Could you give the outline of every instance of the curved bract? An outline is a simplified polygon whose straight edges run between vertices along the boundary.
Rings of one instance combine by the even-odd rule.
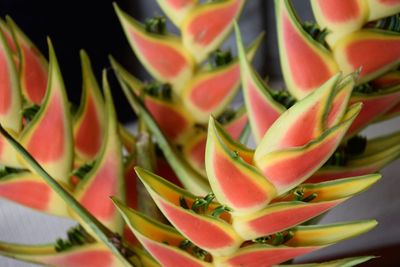
[[[89,244],[67,250],[68,251],[60,252],[55,251],[55,244],[45,245],[21,245],[6,243],[0,243],[0,255],[8,256],[25,261],[38,264],[42,264],[51,266],[78,267],[96,266],[103,267],[121,267],[126,265],[116,257],[103,245],[98,243],[96,244]]]
[[[280,58],[283,76],[287,87],[290,93],[297,98],[301,99],[314,90],[336,73],[339,70],[330,52],[321,44],[311,38],[303,28],[297,17],[289,0],[275,0],[279,48]]]
[[[181,183],[192,192],[198,194],[207,194],[209,191],[209,186],[204,177],[189,165],[182,157],[175,147],[173,147],[160,128],[157,123],[148,110],[136,95],[126,84],[121,77],[117,75],[122,88],[131,106],[136,112],[140,112],[142,118],[149,128],[149,129],[154,135],[166,159],[172,167]]]
[[[182,105],[179,99],[171,99],[165,100],[145,93],[144,88],[145,85],[137,79],[112,58],[110,60],[113,67],[120,77],[134,94],[143,98],[145,105],[153,117],[168,139],[174,142],[178,142],[187,137],[194,123],[192,115],[187,113],[188,112],[179,106]],[[179,128],[175,126],[179,124]]]
[[[75,152],[79,158],[86,161],[95,159],[100,150],[103,137],[104,127],[104,115],[103,113],[104,105],[100,90],[93,72],[88,55],[83,51],[81,51],[81,59],[83,83],[82,90],[82,95],[79,109],[74,117],[74,132]]]
[[[311,0],[314,15],[319,25],[323,28],[327,28],[331,31],[327,37],[327,41],[332,45],[339,39],[348,34],[357,30],[361,29],[364,24],[368,19],[369,9],[367,1],[361,0]]]
[[[239,16],[246,0],[224,0],[206,3],[199,5],[191,11],[183,22],[181,27],[183,42],[185,46],[191,53],[197,62],[201,62],[207,57],[209,53],[218,48],[223,41],[232,29],[234,20]]]
[[[180,244],[186,239],[173,228],[156,221],[127,207],[116,199],[113,199],[116,206],[124,219],[146,250],[150,252],[153,257],[164,266],[196,266],[200,267],[211,266],[211,264],[200,260],[179,248]]]
[[[75,197],[79,200],[82,205],[105,225],[116,232],[121,233],[123,228],[122,219],[117,212],[115,207],[109,200],[109,196],[115,196],[121,199],[125,199],[124,189],[124,175],[122,151],[122,146],[118,137],[118,125],[117,120],[110,90],[105,73],[103,73],[103,85],[105,97],[106,115],[105,129],[103,144],[101,151],[93,168],[78,185],[74,193]]]
[[[336,75],[315,91],[302,100],[297,103],[281,115],[269,129],[258,146],[254,156],[254,161],[263,174],[274,184],[279,193],[286,192],[309,177],[322,166],[340,143],[341,140],[361,109],[361,105],[352,105],[344,115],[347,105],[340,101],[340,105],[335,105],[336,99],[344,99],[345,103],[348,101],[351,90],[341,90],[347,87],[339,80],[341,75]],[[344,96],[338,98],[342,92],[346,92]]]
[[[400,64],[400,34],[382,30],[372,29],[366,29],[364,30],[360,30],[339,40],[332,49],[335,59],[341,70],[346,74],[353,72],[361,67],[359,83],[367,82],[394,68]]]
[[[236,95],[238,91],[240,83],[240,66],[239,59],[237,58],[228,64],[212,70],[202,71],[197,72],[188,85],[183,91],[182,102],[187,109],[199,123],[206,123],[210,115],[219,116]],[[246,54],[250,61],[253,59],[263,37],[262,33],[249,47]]]
[[[17,49],[19,62],[20,82],[24,97],[30,102],[36,104],[40,105],[45,97],[48,78],[48,64],[45,58],[37,48],[16,24],[10,17],[7,17],[7,23],[12,32]]]
[[[234,254],[227,257],[221,257],[216,260],[216,266],[249,266],[253,267],[260,266],[269,266],[287,261],[288,260],[316,250],[360,234],[371,229],[376,225],[376,221],[362,221],[358,222],[348,223],[343,225],[339,224],[334,225],[314,226],[306,226],[293,228],[291,231],[293,235],[290,240],[283,245],[279,246],[261,245],[252,245],[241,248]]]
[[[207,134],[205,131],[200,131],[200,133],[196,133],[194,137],[188,139],[188,141],[184,143],[182,152],[184,156],[192,167],[205,176],[206,176],[205,167],[205,150],[206,146]],[[233,118],[222,126],[225,130],[234,140],[238,140],[243,132],[245,128],[248,121],[247,113],[244,108],[239,108],[235,113]]]
[[[72,128],[69,110],[69,105],[61,74],[53,47],[49,40],[49,46],[50,62],[48,86],[43,104],[38,113],[30,123],[26,127],[21,134],[20,141],[39,163],[52,175],[57,179],[67,184],[69,183],[69,176],[73,162],[73,145]]]
[[[171,21],[178,27],[180,27],[182,23],[182,22],[193,8],[197,6],[198,2],[198,0],[157,0],[157,2],[162,9],[166,14]]]
[[[0,78],[1,82],[0,93],[0,123],[5,127],[16,135],[19,133],[22,127],[22,118],[21,113],[22,101],[21,92],[17,69],[14,62],[14,57],[8,43],[7,38],[10,38],[4,30],[0,34]],[[21,163],[17,160],[17,155],[15,151],[1,135],[0,137],[0,163],[6,166],[17,167],[21,167]],[[4,22],[0,23],[5,27]]]
[[[230,207],[236,212],[253,212],[266,206],[276,194],[275,188],[256,168],[245,161],[242,157],[246,151],[242,155],[240,147],[236,148],[231,145],[233,142],[227,134],[217,122],[210,118],[206,152],[206,165],[207,175],[214,193],[219,202]],[[225,143],[227,138],[231,144]]]
[[[373,139],[368,141],[366,149],[364,153],[358,156],[350,157],[344,166],[325,166],[319,170],[308,179],[307,182],[314,183],[325,181],[329,181],[342,178],[368,174],[370,173],[374,173],[380,170],[385,166],[400,156],[400,136],[399,131],[395,133]]]
[[[0,32],[0,82],[1,80],[0,89],[0,122],[7,128],[17,133],[19,132],[22,126],[22,115],[20,111],[22,106],[21,92],[17,69],[14,62],[14,58],[10,47],[7,42],[6,35],[2,32]]]
[[[69,217],[66,203],[44,182],[42,178],[35,174],[28,172],[20,172],[22,173],[11,174],[0,179],[0,197],[39,211],[59,216]],[[68,187],[64,184],[67,189]]]
[[[367,1],[369,8],[369,13],[368,20],[371,21],[390,16],[400,12],[400,2],[396,0],[367,0]]]
[[[184,197],[188,196],[190,202],[194,201],[195,197],[191,197],[184,193],[182,189],[178,189],[152,174],[136,167],[136,171],[139,177],[145,185],[147,189],[159,208],[172,224],[186,237],[197,246],[208,251],[214,255],[226,255],[231,253],[239,247],[242,241],[230,225],[226,222],[208,215],[197,214],[182,207],[179,204],[180,195]],[[170,192],[161,191],[159,186],[162,183],[169,187]],[[207,237],[202,234],[207,232]]]
[[[350,103],[357,103],[359,102],[364,103],[362,109],[347,133],[347,137],[355,134],[376,120],[381,116],[387,113],[399,103],[400,99],[400,86],[398,85],[391,88],[379,91],[376,93],[365,94],[359,93],[354,93],[351,98]]]
[[[192,59],[177,37],[170,35],[163,35],[148,33],[142,25],[124,12],[115,4],[114,6],[128,40],[135,53],[149,72],[159,81],[171,83],[173,86],[174,90],[180,91],[183,86],[189,81],[193,73],[194,63]]]
[[[273,99],[266,84],[261,79],[252,67],[248,59],[246,58],[242,42],[242,39],[237,25],[235,25],[236,36],[241,69],[241,78],[245,103],[253,135],[257,144],[258,144],[266,132],[273,123],[273,122],[287,109],[275,101]]]

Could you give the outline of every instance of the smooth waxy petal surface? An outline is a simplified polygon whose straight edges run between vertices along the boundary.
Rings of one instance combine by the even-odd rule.
[[[327,36],[327,40],[331,45],[344,36],[352,32],[362,28],[368,17],[369,10],[366,1],[360,0],[311,0],[314,15],[318,23],[321,28],[327,28],[331,31]]]
[[[136,55],[153,77],[160,81],[172,84],[175,90],[180,91],[185,83],[189,81],[193,73],[194,64],[190,55],[188,54],[178,38],[174,36],[153,34],[146,32],[142,25],[120,9],[115,5],[116,11],[129,42]]]
[[[289,0],[280,1],[276,0],[275,4],[277,23],[280,58],[284,79],[287,87],[291,94],[300,99],[304,97],[321,85],[339,70],[330,52],[320,44],[312,39],[302,28],[301,24],[297,19],[297,17]]]
[[[29,39],[10,17],[7,17],[7,22],[14,34],[17,45],[19,56],[20,82],[23,95],[29,102],[40,105],[45,97],[48,78],[48,64],[45,58],[33,43]]]
[[[236,212],[249,212],[258,210],[266,206],[275,195],[276,193],[274,186],[254,167],[241,158],[240,151],[230,148],[235,146],[241,147],[234,142],[214,119],[210,118],[208,133],[206,153],[206,168],[210,184],[219,202],[230,207]]]
[[[72,128],[69,110],[69,105],[62,78],[54,50],[50,42],[49,43],[50,62],[48,86],[46,91],[46,95],[42,106],[34,118],[27,126],[21,134],[21,142],[27,150],[46,170],[51,175],[67,184],[72,166],[73,156],[73,145]]]
[[[240,61],[241,73],[241,77],[243,89],[243,93],[247,111],[249,115],[249,119],[254,138],[258,144],[266,132],[273,123],[286,109],[278,103],[274,101],[268,90],[267,86],[263,82],[253,68],[245,56],[241,36],[238,28],[236,27],[236,31],[237,43]]]
[[[334,57],[340,68],[346,75],[361,68],[359,83],[367,82],[398,66],[400,62],[400,35],[392,32],[380,30],[367,29],[355,32],[342,39],[332,48]]]
[[[12,174],[5,177],[0,180],[0,197],[14,202],[39,211],[59,216],[69,217],[66,204],[46,183],[42,178],[37,175],[30,172],[21,172],[23,173]]]
[[[103,73],[103,83],[105,96],[107,116],[105,127],[105,139],[100,153],[93,168],[79,184],[74,193],[79,202],[95,216],[105,225],[114,231],[121,233],[123,228],[122,218],[119,215],[115,207],[109,199],[110,196],[115,196],[121,199],[125,199],[124,182],[124,175],[122,151],[122,147],[118,135],[118,125],[113,102],[108,83],[106,79],[105,73]]]
[[[232,29],[234,20],[238,18],[238,17],[246,0],[228,0],[226,1],[219,1],[206,3],[198,6],[190,12],[186,19],[184,20],[181,28],[182,32],[183,43],[185,46],[192,54],[195,58],[197,62],[201,62],[207,57],[209,53],[217,49]]]
[[[139,177],[145,185],[147,189],[159,208],[172,224],[187,238],[193,243],[215,255],[226,255],[231,253],[239,247],[242,241],[229,224],[222,220],[206,215],[197,214],[192,211],[182,208],[179,204],[179,199],[182,195],[189,198],[189,202],[193,201],[188,194],[157,176],[137,167],[136,169]]]
[[[240,66],[239,59],[237,58],[226,65],[210,70],[197,72],[196,74],[183,92],[183,97],[182,101],[185,106],[193,115],[198,122],[202,123],[206,123],[210,115],[219,116],[236,95],[238,91],[240,83]],[[252,44],[245,55],[251,60],[254,56],[262,40],[263,34],[261,34]]]
[[[81,50],[81,60],[83,81],[81,102],[77,113],[74,118],[74,130],[75,152],[79,158],[86,161],[94,159],[100,150],[104,132],[104,105],[100,90],[90,64],[89,58],[85,52]]]

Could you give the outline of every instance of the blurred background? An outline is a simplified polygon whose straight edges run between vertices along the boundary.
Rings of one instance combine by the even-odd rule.
[[[113,9],[111,1],[48,1],[0,0],[0,16],[10,15],[46,56],[47,54],[46,36],[50,36],[55,47],[70,99],[75,103],[79,101],[81,90],[81,73],[79,57],[79,49],[85,49],[91,57],[93,67],[99,81],[102,68],[109,68],[108,55],[112,55],[138,77],[144,80],[150,79],[133,54],[124,35]],[[400,162],[398,160],[383,170],[383,179],[367,192],[353,198],[332,211],[323,219],[323,223],[374,218],[380,223],[375,230],[361,236],[309,255],[299,260],[316,261],[354,255],[379,255],[381,258],[363,266],[400,266],[400,196],[399,192],[400,184]],[[246,5],[240,20],[240,25],[245,43],[250,43],[262,31],[267,32],[263,44],[255,59],[254,63],[262,77],[268,76],[271,82],[278,87],[282,85],[277,46],[273,1],[259,0],[250,0]],[[25,243],[52,242],[58,237],[62,237],[66,229],[75,223],[45,216],[0,199],[0,240]],[[163,14],[154,0],[117,0],[118,5],[137,19],[142,21],[150,16]],[[132,122],[135,118],[116,83],[111,81],[119,119],[126,123]],[[375,136],[400,129],[400,118],[368,128],[365,134]],[[306,20],[312,19],[309,0],[296,0],[294,4],[301,17]],[[30,266],[25,264],[0,257],[0,266]],[[232,38],[224,45],[237,52]],[[177,32],[173,26],[169,25],[170,31]]]

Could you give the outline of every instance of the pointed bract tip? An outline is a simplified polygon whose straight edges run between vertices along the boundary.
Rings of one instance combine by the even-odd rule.
[[[139,179],[141,175],[149,172],[145,169],[139,166],[137,166],[135,167],[134,168],[135,173],[138,175]]]
[[[7,23],[12,25],[13,26],[17,25],[16,24],[15,22],[10,15],[7,14],[5,17],[5,19]]]
[[[113,2],[112,4],[115,11],[118,17],[120,17],[122,14],[123,16],[123,12],[116,2]]]
[[[84,60],[88,60],[89,57],[88,54],[85,49],[80,49],[79,54],[80,52],[80,57],[82,61]]]
[[[48,48],[49,60],[50,64],[55,64],[53,63],[57,61],[57,60],[55,51],[53,43],[50,37],[48,35],[46,39],[47,39]],[[58,63],[57,64],[58,66]]]

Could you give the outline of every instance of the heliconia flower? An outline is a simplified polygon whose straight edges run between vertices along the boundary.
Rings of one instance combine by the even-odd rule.
[[[223,112],[228,103],[230,103],[236,95],[240,84],[240,68],[239,59],[237,58],[226,65],[210,70],[197,72],[182,92],[182,100],[184,105],[187,109],[193,115],[197,122],[202,123],[206,123],[210,114],[218,116]],[[246,54],[249,59],[253,59],[257,50],[260,45],[264,35],[262,33],[249,47]]]
[[[47,171],[57,179],[68,184],[73,161],[73,145],[72,128],[67,97],[55,53],[50,41],[49,46],[50,62],[48,87],[43,104],[35,117],[25,128],[21,134],[20,138],[21,142],[40,164],[42,164]],[[43,147],[42,140],[53,140]]]
[[[259,213],[251,213],[246,215],[233,211],[230,218],[226,210],[220,208],[224,206],[212,201],[213,197],[197,198],[186,191],[143,169],[136,168],[137,173],[161,210],[176,229],[162,224],[151,219],[138,212],[130,209],[115,198],[114,202],[135,235],[150,254],[160,263],[164,266],[171,266],[178,263],[190,263],[194,266],[237,266],[237,261],[244,266],[265,266],[260,262],[265,260],[266,266],[283,262],[292,258],[315,250],[362,233],[376,226],[376,221],[364,221],[322,226],[295,226],[329,209],[352,196],[368,188],[379,179],[381,175],[373,175],[350,178],[315,185],[311,184],[299,187],[297,192],[304,194],[304,199],[310,195],[317,196],[308,203],[289,198],[293,195],[283,196],[264,210],[271,210],[270,216],[258,224],[262,228],[257,228],[255,224],[245,224],[246,219],[257,217]],[[206,250],[201,253],[210,253],[212,260],[206,255],[201,262],[192,255],[199,249]],[[236,246],[229,245],[233,240],[248,245]],[[198,247],[185,251],[185,244],[192,244]],[[214,214],[219,208],[223,212],[220,219]],[[253,225],[252,230],[245,229],[245,225]],[[281,242],[278,247],[272,242],[267,241]],[[242,238],[235,237],[235,230]],[[229,249],[220,250],[228,245]],[[254,244],[247,244],[251,239]],[[265,216],[267,212],[261,211]],[[256,239],[262,244],[257,244]]]
[[[162,82],[167,82],[173,85],[174,90],[180,91],[187,81],[188,82],[193,74],[194,63],[192,57],[182,44],[178,37],[170,35],[163,35],[146,32],[145,27],[125,13],[115,4],[115,9],[131,46],[142,63],[151,74],[158,80]]]
[[[43,245],[23,245],[0,242],[0,255],[9,256],[21,260],[34,263],[52,266],[75,267],[97,266],[102,267],[120,267],[126,266],[103,245],[99,243],[88,244],[72,248],[66,251],[58,252],[55,249],[55,244]]]
[[[219,47],[232,29],[234,21],[238,18],[245,3],[245,0],[228,0],[224,1],[216,1],[202,4],[195,7],[188,15],[183,22],[181,27],[183,42],[185,46],[191,53],[197,62],[202,62],[208,55],[210,53]]]
[[[311,2],[313,10],[317,23],[323,28],[329,28],[332,32],[327,35],[327,42],[332,45],[340,38],[354,31],[361,29],[367,20],[370,11],[367,1],[359,0],[342,1],[322,0],[312,0]]]
[[[304,97],[313,91],[340,70],[339,69],[332,55],[329,50],[315,40],[311,38],[303,28],[297,17],[289,0],[275,0],[276,9],[277,27],[280,58],[283,76],[288,90],[292,95],[299,99]]]
[[[22,93],[29,102],[40,105],[45,97],[48,75],[48,64],[45,58],[30,40],[9,16],[7,19],[7,23],[13,34],[15,43],[17,48],[20,77],[20,82],[22,90]]]
[[[197,0],[157,0],[157,2],[161,8],[166,14],[168,17],[176,26],[181,27],[182,21],[186,18],[188,14],[193,8],[197,6],[199,1]]]
[[[323,246],[348,238],[359,233],[367,230],[375,225],[375,221],[361,221],[352,223],[349,228],[341,224],[312,227],[299,227],[292,229],[295,234],[286,248],[280,247],[269,247],[266,245],[259,246],[258,253],[254,246],[250,249],[240,249],[236,257],[229,257],[217,258],[216,266],[222,262],[231,262],[244,260],[248,262],[243,266],[269,266],[271,262],[265,257],[269,255],[270,261],[281,262],[287,257],[292,259],[296,254],[300,255],[316,249],[317,244]],[[143,245],[163,266],[212,266],[210,263],[197,259],[192,255],[182,250],[182,244],[184,244],[184,237],[172,227],[162,224],[132,209],[130,209],[115,198],[114,202],[127,223]],[[370,257],[355,259],[344,259],[340,261],[349,261],[359,262],[370,259]],[[258,254],[261,258],[256,259],[248,257],[251,252]],[[313,238],[313,235],[322,237],[321,239]],[[271,258],[274,252],[275,256]],[[242,253],[241,257],[237,256]]]
[[[85,161],[93,160],[99,152],[101,148],[101,143],[103,138],[104,128],[104,116],[103,112],[104,106],[103,100],[96,79],[93,74],[88,56],[84,51],[81,51],[82,70],[83,78],[82,95],[79,109],[74,117],[74,123],[73,130],[74,134],[75,152],[79,158]]]
[[[325,225],[310,225],[314,219],[376,183],[381,176],[373,173],[400,156],[399,132],[367,141],[360,141],[357,153],[350,154],[336,167],[331,162],[340,152],[347,153],[354,135],[371,123],[396,115],[400,101],[398,71],[398,34],[384,27],[380,30],[362,28],[372,17],[389,16],[398,5],[381,0],[356,1],[312,1],[317,20],[332,32],[324,43],[325,33],[300,22],[289,0],[275,0],[281,61],[287,86],[298,101],[270,89],[253,69],[250,63],[261,41],[259,37],[245,52],[237,25],[238,58],[233,58],[230,53],[217,50],[231,30],[246,0],[201,1],[193,0],[156,0],[180,31],[181,37],[167,33],[164,19],[154,19],[141,24],[114,5],[118,17],[135,54],[154,78],[154,82],[140,82],[111,57],[111,64],[127,98],[140,120],[138,137],[118,123],[106,75],[103,71],[103,98],[85,52],[81,52],[83,83],[82,99],[78,112],[72,117],[54,50],[49,41],[50,65],[10,18],[6,24],[0,21],[0,68],[5,70],[0,96],[6,101],[0,102],[0,163],[6,166],[0,174],[0,197],[42,212],[74,219],[81,224],[78,229],[67,231],[67,241],[58,239],[56,244],[33,246],[0,243],[0,255],[46,265],[63,266],[220,266],[269,267],[363,233],[376,226],[376,221],[371,220]],[[363,49],[348,54],[349,49],[362,43],[376,55],[376,44],[388,46],[391,51],[370,61]],[[374,257],[357,257],[317,264],[305,264],[292,266],[352,266]],[[237,93],[240,80],[243,84],[245,106],[230,112],[227,107]],[[20,113],[21,104],[24,100],[40,111],[29,119]],[[251,126],[256,142],[256,149],[245,147]],[[152,139],[156,141],[164,156],[156,157]],[[147,205],[160,210],[155,217],[152,211],[142,208]],[[168,220],[168,225],[147,216]],[[2,105],[15,105],[2,113]],[[372,5],[378,8],[376,12],[366,12]],[[43,140],[53,140],[41,148]],[[210,64],[203,62],[209,56]]]

